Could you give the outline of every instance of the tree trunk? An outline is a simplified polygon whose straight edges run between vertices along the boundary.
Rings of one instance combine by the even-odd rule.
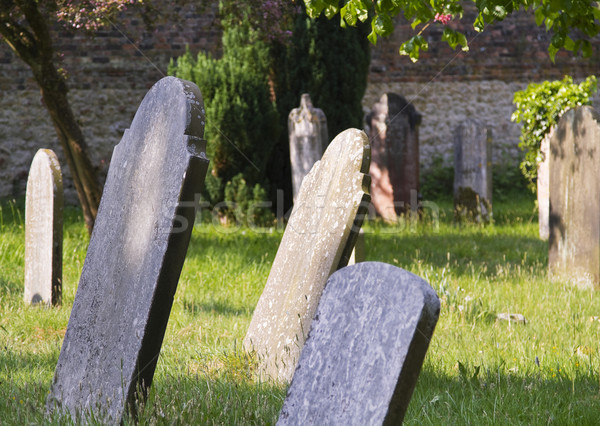
[[[43,66],[42,75],[34,75],[40,87],[43,100],[51,118],[61,144],[82,208],[87,229],[91,236],[101,196],[101,191],[97,181],[96,174],[90,159],[82,132],[75,118],[68,101],[66,84],[52,63]]]
[[[34,0],[24,0],[16,2],[10,1],[0,7],[0,34],[18,56],[29,65],[40,88],[43,100],[52,120],[65,155],[82,208],[87,229],[91,236],[101,195],[101,191],[87,149],[83,134],[74,116],[67,97],[68,89],[64,78],[58,71],[54,63],[55,56],[52,44],[52,35],[49,29],[49,23],[54,17],[52,8],[47,9]]]

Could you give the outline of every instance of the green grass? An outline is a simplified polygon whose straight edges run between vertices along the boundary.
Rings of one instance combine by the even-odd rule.
[[[547,278],[547,243],[539,240],[533,200],[526,196],[514,199],[509,196],[494,205],[494,224],[453,226],[450,201],[441,199],[439,230],[428,217],[419,226],[388,226],[376,221],[365,225],[366,259],[391,263],[425,278],[437,292],[442,302],[441,315],[404,423],[409,424],[597,424],[600,413],[598,374],[600,366],[600,302],[596,293]],[[252,363],[239,348],[283,233],[277,231],[258,233],[248,229],[235,231],[204,225],[196,226],[182,273],[149,399],[139,407],[141,424],[275,424],[286,389],[255,381]],[[65,418],[44,418],[45,402],[69,316],[88,240],[79,211],[68,209],[65,222],[63,307],[56,308],[28,307],[22,302],[24,237],[22,208],[11,203],[0,206],[0,424],[64,424]],[[527,319],[526,324],[496,320],[498,313],[519,313]]]

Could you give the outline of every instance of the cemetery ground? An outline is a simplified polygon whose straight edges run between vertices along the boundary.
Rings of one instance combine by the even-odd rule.
[[[600,365],[600,299],[594,291],[580,289],[547,277],[548,244],[538,238],[537,214],[531,193],[519,196],[506,196],[494,202],[494,225],[453,225],[451,199],[435,200],[440,207],[439,230],[428,215],[417,227],[369,222],[365,224],[366,260],[376,260],[402,267],[424,278],[440,296],[441,312],[404,424],[597,424],[600,414],[599,373]],[[254,362],[241,351],[241,343],[270,270],[283,230],[235,228],[201,224],[195,226],[173,306],[152,387],[146,403],[139,406],[140,424],[275,424],[285,396],[285,388],[258,381],[254,375]],[[68,207],[65,217],[63,257],[63,304],[59,307],[25,306],[23,299],[24,218],[22,203],[2,203],[0,213],[0,417],[2,424],[64,424],[65,418],[45,418],[45,403],[61,347],[89,239],[80,211]],[[514,316],[514,321],[499,319],[499,314],[521,314],[527,323]]]

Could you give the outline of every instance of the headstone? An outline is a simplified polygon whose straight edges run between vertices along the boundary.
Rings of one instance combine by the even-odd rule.
[[[440,311],[440,302],[434,290],[420,277],[394,266],[377,262],[365,262],[344,268],[331,276],[325,288],[280,415],[277,425],[329,424],[334,425],[364,425],[401,424],[417,381]]]
[[[491,155],[491,129],[477,119],[469,118],[459,124],[454,133],[454,212],[456,220],[461,221],[489,222],[492,217],[492,184]]]
[[[368,207],[369,198],[368,191],[370,182],[368,173],[370,149],[366,135],[357,129],[348,129],[340,134],[332,141],[321,160],[315,164],[303,182],[269,275],[265,288],[257,305],[243,344],[247,351],[255,351],[258,357],[260,371],[269,379],[279,382],[290,382],[295,366],[324,286],[329,276],[337,269],[347,264]]]
[[[580,107],[564,113],[550,142],[550,176],[549,185],[550,191],[549,224],[550,228],[549,245],[549,268],[551,276],[563,279],[584,288],[598,287],[600,283],[600,182],[597,175],[600,170],[600,116],[592,107]]]
[[[292,110],[288,117],[288,126],[290,149],[290,157],[292,169],[293,196],[295,200],[299,192],[302,181],[315,163],[321,159],[328,142],[328,136],[326,116],[321,109],[313,107],[309,93],[301,96],[300,107]]]
[[[402,96],[387,92],[373,107],[371,112],[366,118],[372,153],[372,159],[370,169],[372,180],[371,192],[372,202],[378,215],[387,221],[396,222],[398,215],[411,211],[411,191],[419,193],[419,139],[418,130],[422,118],[413,105],[407,102]]]
[[[203,100],[195,84],[167,76],[155,84],[143,99],[130,127],[114,150],[103,194],[47,404],[49,410],[67,411],[74,417],[91,413],[103,423],[119,423],[128,408],[133,409],[138,387],[145,391],[151,384],[179,277],[186,253],[195,216],[194,197],[201,191],[208,164],[205,154]]]
[[[59,162],[55,153],[48,149],[39,149],[32,162],[27,183],[25,217],[25,261],[24,298],[26,303],[33,304],[42,303],[48,305],[57,305],[61,303],[62,285],[62,252],[63,218],[63,195],[62,176]]]
[[[549,150],[550,140],[553,135],[555,130],[555,126],[553,126],[542,140],[540,148],[540,154],[543,160],[538,164],[537,175],[537,190],[539,237],[543,240],[548,240],[549,236],[549,186],[550,172],[549,165],[550,161],[549,154]]]

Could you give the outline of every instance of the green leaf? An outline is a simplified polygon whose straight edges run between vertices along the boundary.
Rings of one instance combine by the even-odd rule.
[[[342,7],[340,11],[340,15],[342,16],[342,20],[346,23],[352,26],[356,26],[357,18],[356,9],[353,3],[349,2],[351,3],[347,3],[344,7]]]
[[[390,35],[393,31],[394,27],[393,22],[390,16],[386,13],[379,13],[373,21],[372,27],[375,32],[379,35],[384,37]]]
[[[376,45],[377,41],[377,35],[375,31],[373,29],[366,38],[374,45]]]
[[[417,62],[420,54],[420,50],[427,51],[428,49],[428,44],[422,36],[418,35],[411,38],[407,41],[402,44],[399,50],[399,55],[409,56],[412,62]]]
[[[582,44],[581,46],[582,52],[584,57],[591,57],[593,53],[593,50],[591,42],[588,40],[582,40]]]
[[[544,10],[542,7],[538,7],[534,12],[536,24],[537,26],[541,26],[541,25],[544,21],[545,17]]]
[[[325,9],[324,13],[327,18],[330,19],[337,13],[338,13],[339,9],[337,6],[332,5],[328,5]]]
[[[304,1],[306,8],[307,13],[311,18],[316,19],[321,13],[326,6],[327,4],[322,0],[304,0]]]
[[[458,43],[462,46],[462,50],[464,51],[468,51],[469,50],[468,43],[466,37],[463,33],[457,32],[456,34]]]

